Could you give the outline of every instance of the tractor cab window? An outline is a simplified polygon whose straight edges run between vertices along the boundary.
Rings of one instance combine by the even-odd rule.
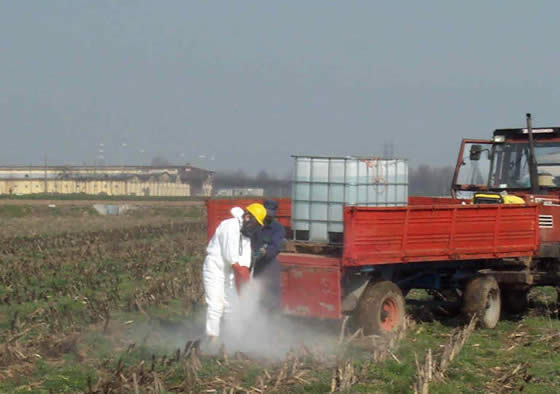
[[[455,183],[457,185],[488,186],[488,176],[490,168],[490,154],[491,144],[469,143],[465,143],[464,145],[462,162],[460,164],[459,169]]]
[[[537,142],[535,145],[535,156],[537,163],[537,170],[539,178],[539,185],[543,187],[560,187],[560,143],[554,142],[541,143]]]
[[[453,181],[453,188],[456,198],[470,199],[475,191],[485,190],[488,188],[488,184],[490,169],[492,145],[492,141],[480,140],[464,140],[461,148]]]
[[[527,143],[506,143],[495,145],[493,155],[492,168],[489,185],[492,189],[527,189],[531,187],[529,164],[529,147]],[[535,142],[534,150],[537,164],[538,182],[541,187],[560,187],[560,143],[554,142]]]
[[[522,189],[531,187],[528,155],[529,155],[528,144],[524,143],[505,143],[494,146],[492,172],[490,178],[489,186],[492,188],[514,189],[518,188]]]

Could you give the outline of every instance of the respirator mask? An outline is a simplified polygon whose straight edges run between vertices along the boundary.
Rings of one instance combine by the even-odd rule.
[[[250,238],[255,234],[259,227],[259,225],[255,218],[250,214],[246,213],[243,218],[244,218],[241,228],[240,232],[245,236],[249,238]],[[248,217],[248,219],[245,218]]]

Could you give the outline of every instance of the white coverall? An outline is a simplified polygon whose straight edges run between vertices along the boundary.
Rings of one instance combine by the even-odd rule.
[[[251,246],[249,237],[241,235],[242,217],[244,212],[240,207],[236,207],[231,210],[233,218],[227,219],[220,223],[208,245],[206,257],[203,266],[203,280],[205,291],[205,298],[207,305],[206,332],[207,336],[220,336],[220,321],[223,314],[231,312],[232,305],[237,301],[238,297],[235,286],[232,264],[236,263],[245,267],[250,267],[251,259]]]

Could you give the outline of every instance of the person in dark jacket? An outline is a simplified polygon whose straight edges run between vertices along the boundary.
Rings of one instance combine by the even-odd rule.
[[[281,268],[277,256],[283,247],[285,235],[285,228],[275,219],[278,206],[278,202],[271,200],[266,200],[263,204],[267,212],[263,227],[255,236],[253,246],[255,260],[253,270],[253,278],[257,279],[263,284],[262,297],[262,302],[264,307],[272,310],[279,309],[281,290],[280,286],[281,276]]]

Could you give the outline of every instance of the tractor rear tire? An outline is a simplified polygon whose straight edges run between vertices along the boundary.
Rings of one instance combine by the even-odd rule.
[[[463,304],[463,314],[469,319],[474,316],[478,316],[479,325],[484,328],[494,328],[497,324],[500,318],[501,306],[500,288],[495,278],[488,275],[476,277],[470,280],[467,284],[464,295]]]
[[[363,329],[364,335],[377,335],[386,336],[398,332],[404,323],[405,313],[405,303],[403,295],[399,287],[394,283],[389,281],[370,282],[360,298],[356,312],[358,325]]]
[[[523,289],[508,288],[502,289],[501,296],[503,309],[509,313],[513,314],[517,314],[525,312],[528,307],[528,289]]]

